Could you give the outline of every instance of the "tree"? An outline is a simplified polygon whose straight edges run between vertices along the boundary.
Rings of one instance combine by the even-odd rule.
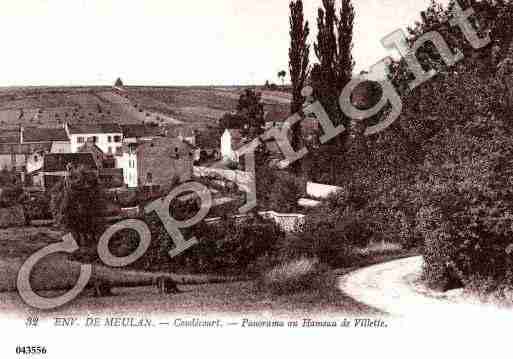
[[[17,184],[18,180],[15,171],[14,167],[10,171],[5,165],[0,171],[0,187],[13,186]]]
[[[313,45],[318,62],[312,69],[311,78],[315,96],[321,103],[332,121],[336,125],[342,124],[348,129],[351,121],[343,115],[338,103],[339,97],[346,84],[351,80],[354,63],[352,55],[353,41],[353,29],[355,13],[351,0],[342,0],[341,8],[337,17],[335,5],[335,0],[323,0],[323,8],[318,9],[318,29],[317,42]],[[345,149],[349,131],[345,131],[344,135],[339,135],[335,143],[328,147],[329,156],[329,165],[331,169],[330,177],[334,182],[336,175],[337,161]]]
[[[290,36],[291,40],[289,52],[289,68],[292,86],[292,93],[291,114],[295,114],[301,110],[304,100],[301,92],[305,84],[309,71],[309,63],[310,47],[307,42],[309,31],[309,24],[304,19],[303,5],[302,0],[299,0],[290,2]],[[302,136],[300,123],[296,123],[292,128],[292,146],[296,151],[300,149]],[[301,164],[297,160],[293,167],[293,171],[298,175],[301,169]]]
[[[264,113],[264,106],[262,102],[261,94],[250,89],[246,89],[239,99],[237,107],[237,114],[243,121],[243,125],[242,127],[244,135],[250,138],[255,138],[263,133],[265,124]]]
[[[121,79],[122,78],[117,78],[117,79],[115,83],[115,87],[123,87],[124,85]]]
[[[240,95],[235,113],[226,113],[219,121],[220,127],[224,129],[240,129],[245,137],[254,138],[263,133],[265,124],[264,113],[264,106],[261,98],[261,94],[250,89],[247,89]]]
[[[56,223],[72,234],[81,247],[88,247],[95,244],[98,234],[102,228],[102,212],[105,212],[106,207],[106,202],[97,174],[81,167],[79,168],[72,168],[69,172],[68,177],[57,183],[51,191],[51,206],[52,214]]]
[[[281,78],[283,87],[284,85],[284,81],[287,74],[285,70],[280,70],[282,71],[278,72],[278,78]]]
[[[327,111],[331,118],[336,121],[345,125],[349,125],[349,119],[343,119],[342,114],[338,106],[338,99],[341,92],[347,83],[351,80],[354,63],[352,55],[353,39],[354,9],[350,0],[342,0],[342,5],[338,17],[335,8],[335,0],[323,0],[324,9],[320,8],[318,11],[318,30],[317,41],[314,46],[316,55],[319,62],[316,66],[313,76],[315,80],[316,97],[324,104]]]

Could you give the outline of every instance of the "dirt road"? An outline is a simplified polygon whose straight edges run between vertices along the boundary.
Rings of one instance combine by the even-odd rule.
[[[499,309],[495,306],[484,304],[463,295],[461,290],[447,293],[441,293],[430,290],[419,281],[422,269],[423,261],[422,257],[412,257],[369,267],[350,273],[342,278],[340,282],[340,289],[355,300],[395,316],[408,317],[423,317],[428,318],[446,316],[455,317],[486,316],[492,313],[496,314]]]

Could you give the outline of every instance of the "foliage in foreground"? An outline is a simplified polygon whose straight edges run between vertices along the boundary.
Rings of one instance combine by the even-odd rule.
[[[465,126],[439,136],[437,151],[427,158],[417,185],[420,200],[422,205],[417,215],[417,231],[423,234],[425,241],[425,277],[431,283],[443,286],[454,277],[466,285],[478,287],[484,291],[492,291],[501,286],[513,286],[513,212],[512,167],[513,143],[511,129],[500,120],[477,118]]]
[[[209,224],[201,223],[189,229],[181,229],[186,240],[196,236],[198,243],[175,258],[171,258],[168,253],[174,248],[173,240],[166,231],[161,222],[155,215],[149,215],[143,220],[148,224],[152,234],[151,246],[145,255],[131,267],[135,268],[153,271],[161,270],[178,273],[215,273],[238,274],[250,274],[261,259],[271,255],[278,241],[282,240],[284,234],[278,226],[272,221],[261,218],[257,215],[243,222],[237,223],[235,219],[226,219],[219,224]],[[139,242],[137,235],[131,231],[120,231],[112,241],[113,253],[118,256],[126,256],[135,251]],[[191,208],[178,207],[172,205],[171,211],[178,217],[191,218],[190,213],[197,213]]]

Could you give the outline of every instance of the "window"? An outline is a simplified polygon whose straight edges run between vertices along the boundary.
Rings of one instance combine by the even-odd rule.
[[[113,154],[112,147],[109,146],[108,149],[108,154]]]
[[[77,137],[77,143],[84,143],[85,141],[84,137]]]
[[[121,141],[121,136],[114,136],[114,142],[116,143],[120,143]]]
[[[97,136],[93,136],[88,139],[91,140],[93,144],[94,143],[96,144],[98,142],[98,138]]]
[[[112,141],[112,136],[108,136],[107,139],[108,143],[111,143]]]
[[[148,171],[147,176],[146,182],[149,184],[151,184],[153,181],[153,177],[151,172],[149,172]]]
[[[116,147],[116,156],[122,156],[123,152],[122,151],[122,147]]]

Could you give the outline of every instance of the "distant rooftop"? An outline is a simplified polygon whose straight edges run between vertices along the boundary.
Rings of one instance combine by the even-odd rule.
[[[162,130],[157,126],[153,126],[142,124],[128,124],[126,125],[121,125],[122,132],[124,137],[129,138],[154,137],[159,136]]]
[[[193,137],[196,133],[197,128],[193,125],[187,124],[183,124],[179,125],[172,125],[164,126],[164,130],[166,134],[166,136],[171,137],[177,137],[181,135],[181,136],[186,137]]]
[[[44,152],[42,153],[50,152],[52,144],[49,142],[45,142],[41,143],[21,144],[4,144],[0,143],[0,154],[9,154],[28,155],[32,154],[36,152]]]
[[[101,123],[97,124],[72,124],[68,125],[69,131],[72,134],[113,134],[122,133],[122,129],[120,125],[116,123]]]
[[[68,136],[64,128],[45,128],[27,127],[23,129],[23,142],[50,142],[61,141],[65,142],[69,140]]]

